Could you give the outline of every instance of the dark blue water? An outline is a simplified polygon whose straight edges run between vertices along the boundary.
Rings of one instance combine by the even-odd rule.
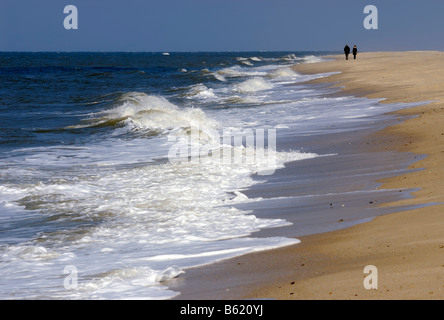
[[[110,106],[120,95],[129,92],[143,92],[149,95],[160,95],[179,105],[183,105],[184,101],[180,94],[194,84],[203,82],[212,85],[220,85],[219,81],[211,76],[211,72],[234,66],[247,66],[235,58],[242,57],[261,57],[263,61],[255,61],[255,67],[270,64],[270,60],[275,64],[289,64],[291,52],[252,52],[248,53],[173,53],[168,56],[157,53],[0,53],[0,111],[2,115],[0,122],[0,150],[9,150],[19,147],[56,144],[73,144],[89,138],[90,133],[77,130],[60,130],[65,127],[76,124],[86,114],[96,112]],[[300,57],[313,54],[309,52],[296,54]]]
[[[60,298],[81,299],[138,297],[149,298],[167,298],[178,294],[160,286],[160,280],[178,276],[185,267],[208,263],[254,250],[277,247],[296,242],[287,238],[254,239],[247,236],[262,228],[286,225],[282,219],[260,219],[228,205],[246,200],[236,191],[255,183],[250,176],[260,170],[261,164],[224,165],[204,160],[198,165],[168,161],[169,150],[179,141],[191,141],[193,129],[203,134],[199,144],[216,150],[224,147],[217,133],[226,128],[248,129],[287,128],[297,125],[302,132],[308,128],[296,117],[313,115],[308,98],[316,99],[320,93],[295,84],[306,79],[290,69],[291,64],[318,61],[322,53],[302,52],[239,52],[235,53],[38,53],[0,53],[0,254],[0,298]],[[280,167],[284,162],[317,156],[295,152],[283,152],[274,161]],[[73,288],[66,285],[67,270],[75,270],[78,281]]]

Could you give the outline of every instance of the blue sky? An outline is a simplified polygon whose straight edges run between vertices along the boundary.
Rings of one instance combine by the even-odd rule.
[[[258,50],[275,51],[307,51],[342,50],[345,44],[357,44],[361,51],[404,50],[444,50],[444,1],[436,0],[208,0],[8,0],[0,0],[0,51],[254,51]],[[67,30],[62,26],[66,15],[62,11],[66,5],[74,5],[78,8],[79,29]],[[362,24],[366,16],[363,12],[365,5],[375,5],[378,10],[378,30],[366,30]]]

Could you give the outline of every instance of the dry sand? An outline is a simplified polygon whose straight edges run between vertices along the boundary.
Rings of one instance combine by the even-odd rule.
[[[301,237],[301,244],[242,256],[209,267],[208,278],[199,280],[217,283],[216,278],[230,275],[233,284],[238,278],[240,285],[235,289],[220,287],[214,288],[218,298],[226,299],[253,298],[290,299],[444,299],[444,205],[437,204],[413,210],[380,216],[369,222],[332,232]],[[400,115],[417,116],[388,128],[367,138],[367,147],[373,151],[392,150],[428,155],[425,159],[414,163],[411,167],[424,169],[412,173],[384,180],[381,188],[399,189],[412,188],[422,188],[410,199],[405,199],[388,205],[423,204],[444,202],[444,52],[397,52],[393,53],[359,53],[357,60],[347,60],[342,56],[331,56],[334,61],[294,66],[299,73],[320,73],[341,71],[341,73],[312,82],[329,82],[336,86],[343,86],[341,94],[387,99],[382,103],[431,101],[435,102],[396,112]],[[378,273],[378,289],[364,289],[364,268],[368,265],[376,266]],[[182,298],[193,298],[193,294],[189,293]]]
[[[247,295],[254,297],[267,297],[284,299],[444,299],[444,205],[436,205],[379,217],[370,222],[335,232],[301,238],[302,243],[284,254],[294,256],[294,272],[284,281],[257,288]],[[313,64],[299,65],[294,68],[300,73],[320,73],[338,71],[342,73],[320,80],[331,82],[336,86],[344,86],[341,93],[372,98],[386,98],[385,103],[435,101],[423,106],[402,110],[397,114],[417,117],[388,128],[368,138],[368,146],[374,150],[394,150],[428,155],[426,159],[413,164],[411,168],[425,168],[420,171],[384,180],[381,188],[399,189],[404,188],[422,188],[411,198],[390,205],[444,202],[444,52],[400,52],[396,53],[360,53],[356,60],[345,60],[344,56],[332,57],[335,61]],[[365,265],[375,265],[378,271],[378,289],[366,290],[363,285]],[[302,276],[298,275],[301,269],[311,269]]]

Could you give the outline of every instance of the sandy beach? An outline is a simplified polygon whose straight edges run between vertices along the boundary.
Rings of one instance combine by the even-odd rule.
[[[297,65],[293,68],[300,73],[309,74],[341,72],[332,76],[312,81],[312,83],[328,83],[341,89],[339,94],[378,99],[386,99],[380,103],[392,103],[425,102],[424,105],[395,112],[400,121],[379,132],[366,136],[362,144],[370,152],[393,151],[427,157],[410,165],[411,172],[379,180],[379,189],[419,189],[411,197],[384,204],[386,206],[423,205],[413,210],[403,211],[376,217],[371,221],[336,231],[299,237],[301,243],[293,246],[245,255],[206,267],[207,272],[188,270],[185,279],[187,284],[178,299],[199,298],[198,287],[189,284],[194,283],[209,283],[207,298],[212,299],[312,299],[444,299],[444,205],[438,204],[444,200],[444,128],[444,52],[385,52],[380,53],[359,53],[357,60],[347,60],[342,56],[331,56],[331,61],[318,63]],[[376,266],[378,273],[377,289],[366,289],[364,268],[369,265]],[[176,286],[181,287],[183,279],[178,278]]]

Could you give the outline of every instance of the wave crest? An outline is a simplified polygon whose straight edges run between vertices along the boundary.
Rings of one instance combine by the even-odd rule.
[[[254,77],[256,78],[249,79],[236,85],[236,90],[240,92],[254,92],[264,90],[271,89],[272,87],[271,83],[260,77]]]
[[[76,126],[76,128],[85,127],[112,126],[123,127],[127,127],[131,130],[146,130],[155,131],[161,133],[167,133],[173,130],[196,127],[212,128],[217,126],[217,122],[207,117],[202,109],[196,108],[180,108],[166,99],[160,96],[148,95],[144,93],[136,92],[131,92],[121,95],[117,100],[117,106],[113,108],[93,114],[86,125],[82,125]]]

